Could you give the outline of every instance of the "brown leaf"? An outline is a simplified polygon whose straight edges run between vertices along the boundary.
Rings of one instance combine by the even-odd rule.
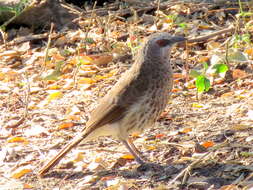
[[[112,61],[113,60],[113,56],[111,55],[90,55],[92,56],[88,56],[92,59],[91,63],[98,65],[105,65]]]
[[[232,73],[233,80],[234,79],[239,79],[244,77],[248,75],[247,74],[245,71],[238,69],[234,69]]]

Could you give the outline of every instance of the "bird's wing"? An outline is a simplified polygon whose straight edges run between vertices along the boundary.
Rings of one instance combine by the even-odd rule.
[[[100,127],[110,123],[113,123],[123,118],[126,113],[131,105],[135,102],[142,96],[145,90],[143,90],[143,92],[135,93],[136,89],[138,86],[137,78],[131,77],[123,77],[127,75],[130,76],[137,76],[132,73],[135,72],[135,69],[131,69],[126,72],[122,78],[110,91],[105,97],[101,99],[99,106],[91,113],[91,117],[90,118],[86,125],[88,127],[84,130],[87,131],[92,131]],[[132,75],[129,75],[130,72]]]

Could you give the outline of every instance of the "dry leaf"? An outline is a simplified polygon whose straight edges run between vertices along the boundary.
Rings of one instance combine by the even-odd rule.
[[[206,148],[213,147],[214,146],[214,142],[210,141],[205,141],[207,142],[203,142],[201,145]]]
[[[8,143],[17,143],[15,142],[22,143],[28,143],[28,140],[26,138],[22,137],[13,137],[7,140]]]
[[[174,88],[170,91],[174,93],[182,91],[180,90],[182,89],[175,88]]]
[[[188,133],[192,131],[192,128],[185,128],[181,131],[179,132],[183,133]]]
[[[84,157],[83,153],[80,152],[76,155],[78,156],[74,159],[74,163],[75,162],[83,161]]]
[[[80,121],[81,119],[81,117],[77,115],[67,115],[66,118],[68,120]]]
[[[242,189],[237,186],[233,184],[230,185],[226,185],[221,187],[219,190],[237,190]]]
[[[105,65],[112,61],[113,60],[113,56],[111,55],[92,55],[89,57],[93,60],[91,62],[92,64],[101,65]]]
[[[63,93],[59,91],[55,91],[57,92],[52,92],[54,93],[49,94],[48,99],[47,97],[48,102],[51,102],[52,100],[59,99],[63,97]]]
[[[64,123],[59,125],[58,128],[58,130],[70,128],[76,125],[73,124],[75,123],[69,122],[68,123]]]
[[[80,84],[93,84],[97,81],[96,80],[89,78],[82,78],[77,82]]]
[[[192,107],[197,108],[202,108],[203,106],[203,105],[196,103],[192,103]]]
[[[18,179],[25,175],[26,174],[31,172],[33,170],[29,169],[22,169],[12,175],[12,178]]]
[[[228,97],[232,97],[234,94],[234,92],[230,91],[232,92],[228,92],[221,95],[222,98]]]
[[[173,75],[173,79],[184,79],[185,77],[185,75],[181,73],[174,73]]]
[[[120,157],[123,159],[130,160],[134,160],[135,159],[133,155],[127,154]]]
[[[245,50],[245,53],[252,57],[253,57],[253,48],[249,48]]]
[[[238,69],[234,69],[232,73],[233,80],[234,79],[239,79],[244,77],[248,75],[247,74],[245,71]]]
[[[29,189],[33,189],[33,186],[29,184],[25,183],[24,185],[23,183],[23,189],[25,190]]]
[[[161,138],[167,136],[164,134],[158,134],[154,137],[159,138]]]

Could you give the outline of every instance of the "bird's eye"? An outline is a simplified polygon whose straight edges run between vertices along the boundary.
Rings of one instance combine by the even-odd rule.
[[[166,39],[159,39],[161,40],[157,40],[156,42],[160,47],[164,47],[170,44],[170,40]]]

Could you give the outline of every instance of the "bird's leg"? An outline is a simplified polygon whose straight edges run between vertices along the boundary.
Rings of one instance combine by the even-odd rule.
[[[134,146],[132,148],[130,144],[132,144],[133,145],[132,141],[131,143],[128,143],[130,142],[126,140],[122,140],[122,142],[133,156],[134,156],[136,161],[140,164],[142,165],[145,164],[145,163],[138,154],[135,150],[136,148],[136,150],[138,149]]]
[[[143,158],[143,157],[142,153],[138,150],[136,146],[134,145],[133,140],[132,138],[128,138],[127,141],[129,145],[130,147],[131,145],[131,147],[136,153],[136,155],[137,153],[139,157]]]

